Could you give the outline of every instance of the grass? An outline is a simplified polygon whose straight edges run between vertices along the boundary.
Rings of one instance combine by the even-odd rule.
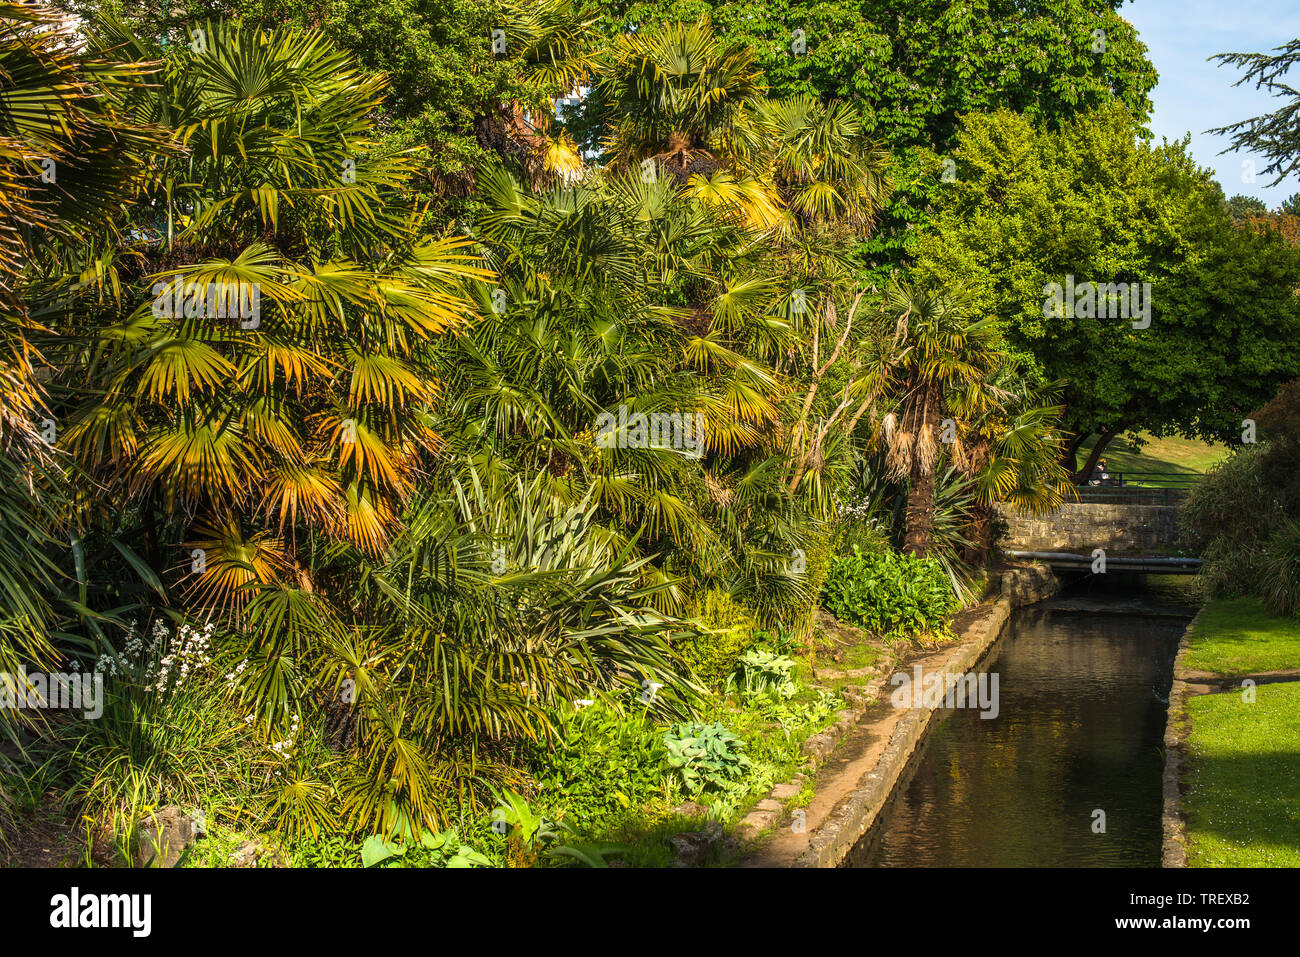
[[[1187,823],[1188,862],[1192,867],[1300,866],[1300,793],[1295,782],[1300,779],[1300,681],[1259,685],[1251,702],[1240,691],[1194,696],[1186,702],[1191,728],[1187,743],[1183,812]],[[1202,612],[1183,661],[1184,668],[1228,676],[1300,667],[1300,622],[1269,615],[1259,601],[1245,598],[1212,600]]]
[[[1183,661],[1184,668],[1226,676],[1231,676],[1290,669],[1300,667],[1300,621],[1271,616],[1260,601],[1252,598],[1214,599],[1202,612]]]
[[[1103,455],[1111,472],[1130,473],[1156,473],[1170,475],[1192,475],[1203,473],[1229,455],[1227,445],[1210,445],[1201,441],[1175,437],[1156,438],[1147,433],[1140,433],[1140,438],[1149,442],[1139,450],[1123,436],[1118,436],[1107,445]],[[1077,460],[1080,465],[1086,462],[1095,442],[1088,442],[1079,449]]]
[[[1187,705],[1192,724],[1185,775],[1187,787],[1182,803],[1187,825],[1188,864],[1197,867],[1300,867],[1300,775],[1300,683],[1292,682],[1258,686],[1254,703],[1246,703],[1238,692],[1192,697]]]

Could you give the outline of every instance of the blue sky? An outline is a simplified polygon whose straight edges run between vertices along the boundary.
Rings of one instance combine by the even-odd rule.
[[[1294,192],[1300,192],[1300,180],[1294,174],[1270,189],[1266,186],[1274,177],[1259,174],[1267,162],[1255,157],[1255,183],[1243,182],[1243,162],[1251,154],[1235,153],[1217,154],[1229,144],[1229,138],[1208,135],[1202,131],[1275,110],[1282,101],[1251,85],[1231,86],[1242,74],[1238,68],[1207,61],[1208,56],[1223,52],[1263,52],[1300,36],[1300,4],[1295,0],[1133,0],[1118,11],[1135,26],[1159,74],[1159,82],[1151,95],[1154,106],[1151,126],[1158,144],[1162,136],[1174,141],[1191,132],[1191,153],[1201,165],[1213,168],[1229,197],[1238,193],[1260,197],[1271,209]],[[1291,69],[1291,85],[1300,84],[1300,68]]]

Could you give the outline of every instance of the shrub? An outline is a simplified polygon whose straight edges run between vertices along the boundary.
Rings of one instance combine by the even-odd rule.
[[[666,747],[661,733],[644,710],[625,716],[607,704],[598,703],[576,712],[570,711],[557,717],[560,732],[551,747],[538,747],[532,759],[537,794],[548,807],[563,810],[566,821],[582,832],[599,832],[622,813],[640,806],[665,790]]]
[[[1260,596],[1278,614],[1294,614],[1300,607],[1296,597],[1296,536],[1291,526],[1300,518],[1300,442],[1281,438],[1239,451],[1214,467],[1192,492],[1182,510],[1181,519],[1193,545],[1200,546],[1203,565],[1198,577],[1208,595],[1225,597]],[[1290,607],[1290,613],[1275,610]]]
[[[702,682],[715,690],[721,688],[735,668],[741,654],[754,645],[761,627],[757,619],[724,592],[711,588],[703,594],[694,617],[701,623],[701,634],[688,639],[681,647],[682,655]]]
[[[669,766],[679,773],[683,783],[690,792],[695,793],[710,789],[721,790],[742,777],[751,766],[751,761],[744,753],[744,742],[719,722],[708,724],[688,722],[679,724],[664,734]]]
[[[1300,522],[1289,519],[1284,521],[1269,539],[1267,553],[1260,582],[1260,589],[1266,606],[1272,614],[1280,616],[1300,616]]]
[[[756,647],[746,652],[741,656],[736,670],[728,680],[728,691],[734,686],[740,687],[741,695],[747,699],[763,697],[779,700],[791,699],[797,692],[793,674],[797,664],[792,658]]]
[[[920,559],[890,550],[866,553],[855,547],[851,554],[833,558],[822,593],[822,602],[837,618],[859,624],[888,640],[907,635],[948,634],[946,619],[957,603],[942,565],[933,558]]]

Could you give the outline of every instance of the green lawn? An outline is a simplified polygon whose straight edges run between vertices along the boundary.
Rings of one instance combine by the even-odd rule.
[[[1175,475],[1190,475],[1204,472],[1229,454],[1226,446],[1221,444],[1211,446],[1203,442],[1176,437],[1155,438],[1146,433],[1140,435],[1150,441],[1139,452],[1121,435],[1108,444],[1103,454],[1110,471],[1134,473],[1148,472]],[[1095,441],[1091,441],[1080,448],[1077,457],[1079,465],[1086,463]]]
[[[1254,703],[1246,703],[1241,693],[1233,692],[1192,697],[1187,706],[1192,723],[1184,781],[1183,811],[1187,824],[1188,865],[1198,867],[1300,867],[1300,683],[1290,682],[1258,686]]]
[[[1300,717],[1300,681],[1258,685],[1254,690],[1255,701],[1245,701],[1241,690],[1190,697],[1186,702],[1190,726],[1184,775],[1183,815],[1186,821],[1189,866],[1232,867],[1300,866]],[[1255,599],[1215,599],[1202,611],[1183,662],[1183,668],[1230,676],[1300,667],[1300,621],[1272,617]]]
[[[1250,598],[1213,600],[1202,612],[1183,663],[1185,668],[1227,676],[1300,668],[1300,621],[1274,617],[1268,614],[1261,602]]]

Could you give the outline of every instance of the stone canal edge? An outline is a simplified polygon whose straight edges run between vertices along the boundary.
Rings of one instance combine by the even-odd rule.
[[[1162,782],[1163,798],[1162,821],[1162,868],[1180,868],[1186,866],[1186,844],[1185,823],[1182,816],[1180,780],[1184,746],[1190,730],[1190,722],[1185,705],[1190,692],[1184,660],[1190,645],[1190,638],[1202,614],[1203,608],[1189,623],[1181,638],[1174,664],[1173,679],[1170,691],[1164,742],[1164,765]]]

